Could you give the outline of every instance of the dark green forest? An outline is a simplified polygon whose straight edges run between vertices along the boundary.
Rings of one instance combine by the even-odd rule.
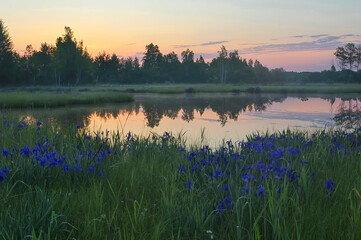
[[[35,50],[31,45],[27,46],[25,54],[21,56],[15,51],[7,28],[2,20],[0,20],[0,86],[38,86],[42,85],[53,86],[70,86],[104,84],[134,84],[157,83],[190,83],[273,84],[279,84],[296,83],[300,84],[317,83],[361,83],[361,71],[359,67],[361,63],[361,46],[357,47],[352,42],[335,50],[335,56],[338,62],[339,72],[333,64],[330,69],[320,72],[286,72],[283,68],[269,69],[256,60],[242,58],[237,50],[229,52],[223,45],[218,52],[218,56],[207,63],[202,56],[195,59],[194,52],[189,49],[183,51],[179,57],[173,52],[164,55],[156,44],[151,43],[145,46],[145,50],[143,59],[133,58],[120,58],[115,54],[101,53],[94,57],[89,54],[82,41],[77,41],[70,27],[65,27],[65,32],[63,36],[57,38],[54,45],[43,42],[39,50]]]

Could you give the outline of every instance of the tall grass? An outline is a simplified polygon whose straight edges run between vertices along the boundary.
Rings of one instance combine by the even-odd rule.
[[[91,133],[79,126],[62,129],[50,124],[15,122],[1,119],[0,131],[0,236],[4,239],[216,239],[359,239],[361,235],[361,193],[360,130],[349,133],[336,130],[325,130],[314,133],[285,131],[271,134],[249,136],[247,141],[237,143],[227,142],[218,149],[211,149],[207,146],[185,149],[181,138],[176,138],[169,134],[141,137],[130,134],[123,136],[119,133]]]

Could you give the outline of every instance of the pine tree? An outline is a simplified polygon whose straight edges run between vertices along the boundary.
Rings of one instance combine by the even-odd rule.
[[[15,67],[14,54],[12,49],[13,45],[6,26],[5,26],[3,21],[0,18],[0,84],[3,85],[9,85],[14,84],[15,76]]]

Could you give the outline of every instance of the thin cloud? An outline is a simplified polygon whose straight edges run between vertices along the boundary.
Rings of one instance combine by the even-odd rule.
[[[345,37],[351,37],[356,35],[353,34],[345,34],[341,36]]]
[[[342,38],[342,36],[329,36],[321,38],[320,38],[314,42],[321,43],[327,43],[332,42],[338,40]]]
[[[239,54],[257,53],[261,53],[284,52],[295,51],[318,50],[334,50],[339,46],[345,44],[341,41],[344,36],[328,36],[328,35],[313,41],[307,41],[296,43],[274,44],[269,44],[253,47],[241,49]]]
[[[128,46],[131,45],[135,45],[137,43],[129,43],[124,45]]]
[[[357,34],[345,34],[340,36],[345,37],[355,37],[357,38],[361,37],[361,35]]]
[[[307,37],[312,38],[319,38],[329,36],[329,34],[320,34],[316,35],[299,35],[289,36],[292,38],[309,38]]]
[[[172,47],[177,48],[186,48],[200,46],[205,46],[216,45],[229,42],[229,41],[224,40],[222,41],[214,41],[203,43],[198,44],[182,45],[175,45]]]
[[[308,36],[306,35],[294,35],[296,36],[291,36],[291,38],[303,38]]]
[[[187,48],[196,46],[200,46],[198,45],[175,45],[172,47],[177,48]]]
[[[252,46],[259,45],[263,45],[266,43],[241,43],[238,45],[243,46]]]
[[[309,37],[313,38],[317,38],[329,36],[328,34],[319,34],[317,35],[312,35]]]
[[[229,42],[230,41],[216,41],[214,42],[210,42],[199,44],[202,46],[216,45]]]

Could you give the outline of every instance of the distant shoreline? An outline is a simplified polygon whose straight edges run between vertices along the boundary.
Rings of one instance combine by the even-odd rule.
[[[137,93],[172,94],[215,93],[232,93],[236,94],[241,93],[257,94],[262,93],[289,94],[340,94],[361,93],[361,84],[335,84],[331,85],[323,84],[293,85],[245,85],[223,84],[145,84],[141,85],[114,85],[92,86],[70,87],[20,87],[0,88],[0,104],[1,108],[24,108],[28,107],[35,108],[46,108],[87,104],[118,103],[134,101],[132,94]]]
[[[188,93],[208,93],[223,92],[238,93],[242,92],[251,93],[361,93],[361,84],[342,84],[338,83],[334,84],[326,84],[319,83],[303,85],[297,84],[217,84],[199,84],[201,83],[191,84],[183,83],[185,84],[120,84],[98,85],[87,85],[75,87],[34,86],[12,87],[4,87],[0,88],[0,94],[7,93],[23,92],[32,93],[73,93],[86,94],[92,92],[99,94],[103,92],[126,93],[165,93],[169,94]]]

